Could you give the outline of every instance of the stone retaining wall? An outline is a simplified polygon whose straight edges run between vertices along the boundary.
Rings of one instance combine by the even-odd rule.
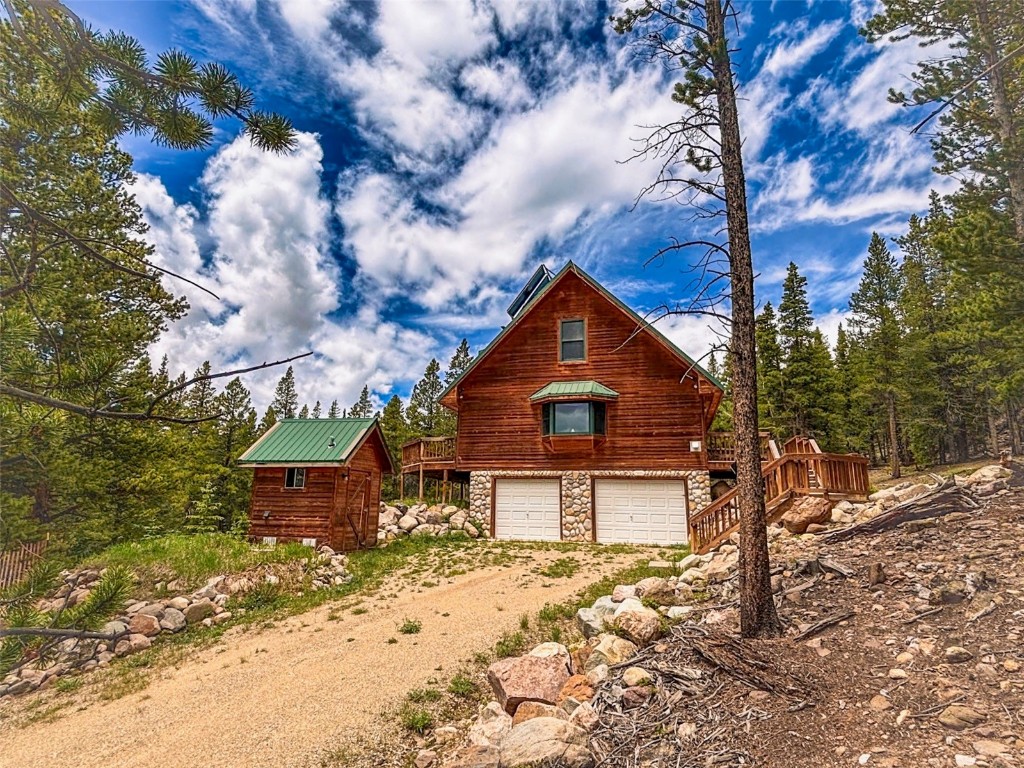
[[[655,470],[523,471],[502,470],[473,472],[470,476],[470,494],[469,517],[486,536],[494,535],[490,528],[493,479],[498,478],[557,478],[561,480],[562,517],[561,534],[563,541],[591,541],[593,528],[593,504],[592,479],[605,477],[685,479],[688,492],[689,514],[693,514],[711,503],[711,482],[707,470]]]

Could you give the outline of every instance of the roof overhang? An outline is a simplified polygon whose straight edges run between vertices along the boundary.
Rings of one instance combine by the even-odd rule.
[[[530,396],[531,401],[537,403],[556,401],[584,401],[595,400],[612,401],[618,398],[619,393],[612,389],[595,381],[561,381],[551,382]]]

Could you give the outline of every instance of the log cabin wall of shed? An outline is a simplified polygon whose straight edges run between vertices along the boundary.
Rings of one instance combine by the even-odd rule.
[[[365,546],[376,546],[382,477],[382,467],[387,466],[387,454],[378,432],[374,430],[350,461],[350,468],[358,472],[370,472],[369,507],[362,533]]]
[[[282,467],[257,467],[254,471],[250,513],[250,536],[258,539],[267,536],[277,537],[279,541],[316,538],[318,543],[327,543],[330,538],[331,516],[334,505],[335,479],[340,470],[334,467],[306,467],[305,487],[301,489],[284,488],[286,469]],[[264,511],[270,511],[269,517],[264,519]]]
[[[690,440],[704,440],[705,428],[695,372],[679,383],[690,365],[680,360],[647,332],[641,332],[619,349],[636,329],[635,322],[575,274],[569,274],[543,296],[520,322],[458,386],[458,467],[465,470],[508,469],[578,470],[599,469],[705,469],[706,453],[690,453]],[[594,380],[617,391],[620,397],[607,405],[607,436],[595,446],[563,453],[553,451],[542,437],[542,408],[528,398],[548,383],[560,380]],[[559,326],[561,319],[586,319],[586,362],[565,363],[559,362]]]

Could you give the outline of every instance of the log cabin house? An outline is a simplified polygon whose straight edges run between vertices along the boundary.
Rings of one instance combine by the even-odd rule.
[[[314,546],[327,544],[337,551],[347,551],[376,545],[382,475],[395,472],[378,420],[354,418],[285,419],[275,424],[240,457],[238,465],[254,469],[249,517],[251,538],[268,543],[298,541]]]
[[[738,510],[727,480],[733,476],[733,435],[708,431],[724,394],[721,382],[571,261],[555,275],[542,265],[509,307],[510,322],[440,397],[440,403],[458,414],[455,436],[414,439],[403,446],[403,473],[418,476],[421,498],[424,477],[468,483],[470,519],[488,535],[500,539],[562,540],[651,544],[689,544],[703,551],[725,539],[738,526]],[[803,440],[785,457],[767,434],[762,435],[762,456],[770,513],[779,515],[793,494],[821,492],[852,496],[867,492],[867,459],[822,454],[813,441]],[[713,501],[712,480],[727,481]]]

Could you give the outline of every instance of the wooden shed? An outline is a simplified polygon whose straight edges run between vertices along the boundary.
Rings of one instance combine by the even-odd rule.
[[[340,418],[336,419],[285,419],[277,423],[240,457],[237,465],[254,468],[250,513],[250,537],[266,541],[300,541],[317,546],[326,543],[338,552],[374,546],[376,541],[382,474],[393,474],[394,469],[377,419]]]

